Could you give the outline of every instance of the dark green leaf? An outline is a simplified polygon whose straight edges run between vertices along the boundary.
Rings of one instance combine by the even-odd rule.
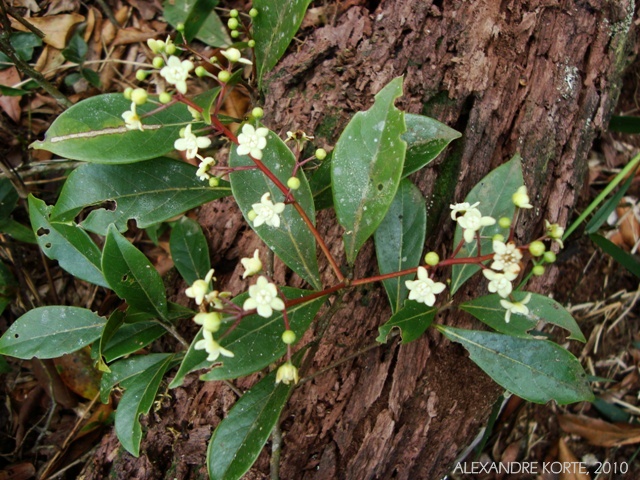
[[[42,39],[33,33],[29,32],[13,32],[10,36],[10,42],[17,56],[24,61],[30,61],[33,55],[34,49],[42,46]],[[13,63],[4,53],[0,52],[0,70],[8,68]],[[6,95],[4,91],[2,95]]]
[[[640,279],[640,262],[632,255],[626,252],[614,244],[609,240],[597,234],[591,234],[589,236],[593,242],[630,272]]]
[[[105,372],[109,372],[110,370],[103,357],[104,353],[103,352],[113,337],[124,323],[125,313],[119,310],[114,310],[105,324],[99,340],[93,347],[96,349],[94,358],[97,357],[97,366],[100,371]]]
[[[37,242],[47,257],[58,261],[61,267],[73,275],[83,280],[105,287],[109,287],[107,281],[103,275],[101,267],[101,253],[98,247],[84,230],[71,222],[64,223],[50,221],[50,214],[53,207],[47,205],[40,200],[29,194],[29,211],[33,230],[36,234]]]
[[[394,327],[400,329],[403,344],[408,343],[419,338],[432,323],[437,312],[437,308],[413,301],[406,301],[404,306],[396,313],[383,325],[379,327],[379,335],[376,340],[381,343],[386,343],[389,334]]]
[[[83,78],[88,81],[91,85],[97,88],[101,88],[102,85],[99,74],[95,71],[91,69],[87,68],[81,68],[80,72]]]
[[[592,401],[593,395],[588,384],[584,370],[577,359],[565,349],[551,342],[544,340],[518,338],[490,332],[472,331],[438,325],[437,329],[452,341],[460,343],[469,351],[471,359],[495,381],[509,391],[530,402],[543,403],[553,400],[562,405],[583,401]]]
[[[636,134],[640,133],[640,117],[632,116],[619,116],[613,115],[609,123],[609,130],[611,131],[630,134]]]
[[[183,126],[192,121],[192,116],[184,104],[176,104],[142,119],[144,131],[128,130],[121,115],[126,111],[130,110],[131,102],[121,94],[106,94],[88,98],[71,107],[57,117],[47,132],[43,141],[36,141],[31,146],[36,149],[44,149],[66,158],[97,163],[119,164],[132,163],[155,158],[173,150],[174,141],[179,138],[179,131]],[[158,108],[153,101],[136,108],[140,116]]]
[[[292,205],[287,205],[280,217],[280,227],[274,227],[264,224],[254,229],[271,250],[288,266],[315,288],[320,289],[320,278],[317,264],[315,239],[302,218]],[[246,219],[253,204],[260,203],[263,195],[268,192],[273,203],[284,202],[284,196],[278,187],[258,169],[236,171],[231,174],[230,179],[233,195]],[[284,185],[291,176],[295,165],[295,157],[283,141],[272,132],[268,133],[266,147],[263,151],[262,162]],[[311,190],[303,173],[299,170],[297,176],[301,183],[301,187],[292,194],[313,223],[316,219]],[[229,162],[232,167],[254,166],[253,162],[248,155],[238,156],[235,144],[232,148]],[[252,221],[246,220],[253,227]]]
[[[402,78],[398,77],[392,81],[377,94],[375,104],[368,111],[357,113],[348,124],[337,143],[333,152],[332,165],[332,185],[335,208],[339,223],[346,231],[343,237],[347,262],[353,265],[359,250],[366,240],[371,236],[385,216],[395,196],[401,176],[406,148],[406,144],[400,137],[405,131],[404,113],[394,107],[394,100],[402,95]]]
[[[25,95],[31,93],[31,91],[23,89],[19,89],[6,86],[2,85],[0,85],[0,94],[4,96],[20,96]]]
[[[111,365],[110,371],[103,374],[101,380],[100,393],[102,402],[107,403],[111,389],[116,385],[120,383],[126,388],[138,375],[151,368],[167,361],[173,355],[169,354],[148,354],[144,355],[136,355],[119,361]]]
[[[208,473],[211,480],[231,480],[240,479],[252,466],[269,437],[280,416],[293,385],[275,384],[276,369],[254,386],[239,399],[223,421],[218,426],[209,441],[207,452],[207,461]]]
[[[111,225],[106,236],[102,259],[102,267],[104,275],[111,289],[121,298],[127,301],[130,306],[138,310],[151,313],[159,319],[164,319],[168,317],[167,303],[164,286],[161,277],[145,255],[134,246]]]
[[[174,224],[170,238],[170,248],[171,256],[178,271],[189,286],[197,279],[204,279],[211,266],[207,241],[199,224],[187,217],[182,217],[179,221]]]
[[[482,255],[492,252],[492,237],[497,233],[504,233],[498,225],[497,220],[502,217],[513,218],[515,207],[512,201],[512,196],[524,181],[522,176],[521,157],[517,153],[511,160],[492,171],[477,184],[468,195],[464,201],[472,204],[479,202],[478,208],[483,216],[490,216],[496,219],[496,224],[481,228],[479,232],[482,237],[481,243]],[[481,269],[476,265],[454,265],[452,269],[451,288],[452,295],[472,276]],[[477,241],[465,243],[455,258],[467,258],[477,256]],[[457,224],[454,239],[454,249],[463,239],[463,231]]]
[[[315,209],[318,211],[333,206],[333,198],[331,186],[331,164],[332,152],[327,157],[313,173],[308,181],[313,194]]]
[[[425,201],[420,191],[407,179],[402,179],[395,197],[384,219],[376,231],[374,236],[376,252],[379,268],[381,274],[396,272],[411,268],[417,267],[420,263],[426,232],[427,213]],[[383,283],[390,301],[393,312],[397,312],[408,295],[408,290],[405,284],[405,280],[410,280],[416,275],[412,274],[385,280]]]
[[[586,340],[577,323],[566,309],[556,301],[543,295],[532,293],[530,300],[526,305],[529,310],[529,315],[525,316],[518,313],[511,313],[509,324],[505,322],[505,310],[500,303],[500,296],[495,294],[479,297],[461,304],[460,308],[470,313],[475,317],[498,332],[517,337],[529,338],[528,332],[536,326],[540,321],[559,326],[569,331],[571,335],[567,338],[580,341],[584,343]],[[529,293],[518,291],[511,294],[518,301],[523,300]]]
[[[34,309],[29,311],[16,320],[0,339],[0,354],[26,359],[37,357],[42,359],[58,357],[78,350],[91,343],[100,337],[106,320],[88,309],[64,306],[48,306]]]
[[[185,27],[184,34],[189,43],[195,38],[206,44],[215,47],[223,47],[232,43],[227,34],[226,29],[214,9],[214,7],[218,4],[218,0],[165,0],[163,7],[164,9],[163,14],[166,20],[175,28],[179,23],[183,23]]]
[[[69,40],[66,47],[62,50],[62,54],[66,60],[75,63],[79,64],[83,63],[87,54],[88,50],[88,46],[79,32],[76,32]]]
[[[105,362],[111,362],[117,359],[138,351],[164,335],[168,332],[158,323],[154,321],[143,321],[135,323],[122,325],[109,340],[103,348],[102,353]]]
[[[92,210],[82,224],[85,229],[105,236],[110,223],[114,223],[120,231],[126,231],[128,220],[134,219],[139,228],[145,228],[156,223],[166,220],[197,206],[231,194],[231,190],[227,182],[221,182],[220,186],[213,188],[202,182],[195,175],[196,167],[164,157],[131,165],[105,165],[89,164],[81,166],[71,173],[64,186],[52,213],[52,220],[71,221],[83,208],[114,202],[115,206],[113,210],[102,208]]]
[[[609,216],[616,208],[619,205],[620,201],[632,183],[636,175],[631,174],[624,183],[612,197],[600,207],[585,227],[585,232],[588,234],[596,233]]]
[[[17,192],[8,178],[0,178],[0,220],[7,220],[17,204],[19,197]]]
[[[0,232],[8,234],[16,240],[20,242],[35,244],[36,243],[36,237],[31,229],[16,221],[11,218],[0,221]]]

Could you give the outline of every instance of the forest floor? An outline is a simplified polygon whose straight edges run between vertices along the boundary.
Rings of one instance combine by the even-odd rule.
[[[481,449],[471,452],[465,460],[513,462],[582,462],[590,465],[588,476],[544,475],[538,478],[568,480],[632,478],[632,474],[615,474],[628,463],[631,472],[640,451],[640,376],[639,281],[582,235],[574,235],[557,261],[562,273],[554,297],[572,312],[589,341],[584,346],[572,341],[569,347],[592,377],[598,377],[593,386],[598,400],[592,404],[582,403],[574,406],[532,405],[516,397],[509,398]],[[86,351],[59,359],[20,361],[0,356],[0,480],[38,478],[75,478],[109,426],[113,406],[97,402],[99,375]],[[0,321],[0,334],[20,315],[37,304],[60,303],[80,305],[106,311],[111,300],[105,293],[71,277],[39,252],[28,232],[29,219],[25,208],[27,194],[32,193],[41,198],[54,198],[68,172],[65,164],[55,166],[50,153],[27,148],[36,139],[42,136],[61,109],[50,95],[38,88],[25,95],[0,95],[1,178],[9,178],[20,198],[18,207],[11,213],[12,223],[0,223],[0,260],[18,281],[14,287],[0,290],[0,300],[8,300]],[[58,0],[39,11],[35,1],[13,2],[29,9],[40,29],[50,34],[52,40],[43,46],[33,46],[28,59],[73,102],[106,92],[121,92],[135,83],[135,62],[148,37],[172,30],[162,19],[160,1],[129,0],[111,3],[114,19],[128,27],[116,29],[98,2]],[[640,148],[640,140],[631,135],[604,133],[592,150],[588,181],[577,210],[585,208]],[[636,177],[617,213],[619,218],[607,228],[615,243],[634,253],[640,242],[640,177]],[[640,61],[629,66],[618,108],[619,114],[640,115]],[[154,244],[143,232],[133,229],[134,239],[162,272],[172,267],[164,237]],[[13,67],[0,70],[0,85],[27,88],[25,75]],[[484,480],[522,477],[490,474],[466,475],[453,472],[451,478]],[[89,50],[72,46],[69,41],[77,24],[85,27],[80,34]],[[69,62],[60,52],[65,48],[75,48],[81,62]],[[602,474],[596,475],[597,462],[603,463]],[[523,450],[527,452],[525,459],[517,455]]]

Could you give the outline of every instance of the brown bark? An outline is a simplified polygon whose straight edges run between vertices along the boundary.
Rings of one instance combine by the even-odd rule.
[[[462,198],[480,178],[518,152],[522,155],[526,184],[537,207],[525,217],[517,233],[524,240],[539,231],[544,218],[566,224],[582,187],[588,151],[596,134],[604,128],[616,100],[633,7],[633,1],[489,0],[472,2],[411,0],[381,1],[354,0],[340,4],[328,24],[302,32],[303,43],[294,46],[268,79],[268,94],[265,100],[266,123],[277,132],[299,129],[316,134],[320,143],[330,147],[354,112],[371,106],[373,95],[395,76],[405,75],[405,95],[398,103],[405,111],[428,114],[462,131],[464,135],[431,168],[412,177],[427,197],[431,235],[427,246],[444,255],[451,242],[452,226],[443,207]],[[284,440],[280,471],[283,479],[383,478],[440,479],[481,428],[500,389],[467,359],[462,349],[430,331],[423,338],[402,347],[395,340],[320,374],[296,390],[282,417]],[[192,377],[185,387],[171,392],[173,399],[150,418],[140,460],[118,451],[113,434],[105,439],[86,478],[101,478],[110,471],[119,478],[195,478],[203,469],[206,439],[236,398],[225,384],[202,384]],[[378,328],[390,314],[384,291],[376,286],[347,292],[343,307],[334,317],[306,375],[315,372],[375,342]],[[227,201],[202,208],[200,218],[210,235],[216,267],[233,290],[242,288],[236,258],[250,255],[259,241],[244,227],[237,209]],[[319,215],[320,230],[338,259],[342,257],[341,230],[326,210]],[[356,278],[376,272],[373,248],[368,243],[359,254]],[[442,315],[437,321],[464,327],[479,327],[468,317],[457,313]],[[268,454],[264,452],[249,478],[267,478]],[[548,293],[556,279],[552,268],[533,288]],[[279,266],[275,275],[295,286],[301,283]],[[458,295],[462,298],[482,288],[472,280]],[[235,382],[240,389],[250,387],[252,378]],[[331,283],[331,273],[323,263],[325,282]]]

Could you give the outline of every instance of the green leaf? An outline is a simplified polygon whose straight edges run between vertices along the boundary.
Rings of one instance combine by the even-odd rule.
[[[470,358],[496,382],[509,391],[526,400],[536,403],[545,403],[553,399],[561,405],[584,401],[590,401],[594,398],[587,381],[585,372],[577,359],[565,349],[551,342],[543,340],[517,338],[495,333],[465,330],[444,326],[437,326],[438,330],[452,341],[462,344],[470,352]]]
[[[163,4],[163,15],[167,22],[175,28],[180,23],[184,24],[184,35],[189,43],[195,38],[210,46],[217,47],[223,47],[231,44],[231,41],[227,34],[225,27],[213,8],[218,4],[218,0],[166,0]]]
[[[246,473],[256,460],[278,420],[293,386],[275,382],[276,370],[274,370],[243,395],[220,423],[209,441],[207,452],[207,461],[208,473],[211,480],[231,480],[240,479]]]
[[[17,204],[19,197],[17,192],[10,180],[7,178],[0,178],[0,221],[3,220],[8,219],[15,208]]]
[[[154,158],[173,150],[174,141],[179,138],[179,131],[183,126],[192,121],[192,117],[184,104],[176,104],[143,118],[143,131],[127,129],[121,115],[126,111],[130,110],[131,102],[121,94],[106,94],[91,97],[76,104],[59,115],[48,130],[43,141],[36,141],[31,146],[36,149],[44,149],[66,158],[96,163],[120,164],[137,162]],[[157,109],[155,102],[149,102],[136,108],[140,116]]]
[[[596,233],[609,216],[616,208],[619,204],[622,198],[635,179],[635,174],[631,174],[624,183],[612,197],[600,207],[585,227],[585,233],[590,234]]]
[[[168,331],[155,321],[144,321],[135,323],[122,325],[109,340],[103,348],[102,353],[104,361],[108,363],[138,351],[164,335]]]
[[[258,169],[234,171],[230,176],[231,187],[234,197],[247,221],[266,244],[282,261],[315,288],[319,290],[321,285],[317,263],[315,239],[302,218],[292,205],[287,205],[280,217],[280,226],[276,228],[265,224],[255,228],[248,218],[248,213],[253,209],[252,205],[260,202],[263,195],[268,192],[273,203],[284,202],[284,195],[276,185]],[[293,154],[280,138],[269,131],[266,147],[263,151],[262,162],[284,185],[290,177],[295,166],[295,158]],[[298,171],[297,177],[301,183],[300,188],[293,192],[294,197],[313,223],[316,219],[311,190],[302,171]],[[249,155],[239,156],[235,144],[231,151],[229,162],[231,167],[255,166]]]
[[[284,329],[284,323],[281,312],[275,312],[270,318],[266,319],[256,314],[245,317],[235,329],[219,341],[222,346],[235,354],[234,358],[221,358],[222,364],[201,377],[203,381],[233,379],[261,370],[281,357],[286,353],[286,346],[282,341],[281,336]],[[324,296],[294,306],[287,309],[290,327],[296,334],[296,338],[301,338],[309,326],[324,301]],[[302,297],[314,292],[285,287],[281,287],[282,291],[288,300]],[[245,293],[234,298],[233,302],[240,306],[249,295]],[[205,360],[207,355],[203,349],[197,351]],[[199,366],[198,356],[189,362]]]
[[[0,85],[0,94],[4,96],[22,96],[33,92],[30,91],[25,89],[20,89],[9,87],[4,85]],[[0,64],[0,70],[2,70],[2,66]],[[1,56],[1,51],[0,54]]]
[[[147,370],[167,361],[173,355],[162,353],[157,354],[136,355],[114,363],[111,367],[110,371],[103,374],[101,378],[100,394],[102,403],[107,403],[111,389],[120,382],[125,388],[139,375]]]
[[[151,313],[159,319],[164,319],[168,317],[167,303],[164,286],[161,277],[145,255],[134,246],[111,225],[106,237],[102,258],[102,267],[104,275],[111,289],[121,298],[125,300],[132,307],[138,310]]]
[[[64,306],[47,306],[30,310],[15,321],[0,339],[0,354],[26,359],[37,357],[42,359],[55,358],[79,350],[99,338],[106,320],[88,309]]]
[[[384,218],[395,196],[401,176],[406,148],[406,144],[400,137],[405,131],[404,113],[394,107],[394,100],[402,95],[402,77],[397,77],[377,94],[375,104],[367,112],[360,112],[355,115],[344,130],[333,151],[332,166],[332,185],[335,208],[339,223],[346,231],[343,237],[347,262],[352,266],[360,248],[373,233]]]
[[[253,38],[256,44],[254,49],[258,87],[261,88],[264,75],[272,69],[285,52],[289,44],[297,32],[305,15],[308,6],[312,0],[254,0],[252,6],[258,10],[258,15],[253,20]]]
[[[536,326],[539,321],[562,327],[570,332],[569,339],[577,340],[584,343],[586,340],[575,320],[567,310],[560,304],[547,296],[531,293],[530,301],[526,305],[529,310],[528,317],[518,313],[512,313],[509,324],[505,322],[505,310],[500,303],[501,298],[498,293],[476,298],[462,304],[458,307],[469,313],[498,332],[517,337],[530,338],[528,332]],[[521,301],[530,293],[518,291],[511,294],[517,301]]]
[[[611,131],[630,134],[636,134],[640,133],[640,117],[634,116],[615,116],[615,115],[611,117],[609,124],[609,130]]]
[[[96,88],[102,88],[102,83],[99,74],[95,71],[89,68],[81,68],[80,72],[83,78],[89,82],[90,84]]]
[[[100,286],[110,287],[103,275],[101,265],[101,253],[98,247],[84,230],[71,222],[64,223],[51,221],[50,216],[53,207],[47,205],[40,200],[29,194],[29,211],[32,227],[35,233],[38,244],[47,257],[58,261],[62,268],[76,277]]]
[[[380,273],[385,274],[416,267],[420,264],[426,232],[427,217],[425,200],[418,188],[407,179],[403,179],[400,183],[397,193],[384,219],[376,231],[374,237],[377,257]],[[383,283],[390,301],[393,313],[397,312],[409,294],[404,281],[413,279],[415,275],[411,274],[384,280]]]
[[[406,301],[404,306],[396,313],[383,325],[379,327],[379,335],[375,340],[381,343],[386,343],[389,334],[394,327],[400,329],[402,337],[402,343],[405,344],[410,342],[419,338],[432,323],[437,312],[437,308],[413,301]]]
[[[327,157],[312,174],[309,180],[309,184],[313,194],[315,209],[318,211],[333,206],[333,198],[331,184],[331,163],[332,153],[329,153]]]
[[[452,141],[461,137],[461,133],[427,116],[405,113],[406,131],[401,137],[407,144],[407,150],[403,169],[402,176],[405,177],[421,169],[437,157],[448,145]]]
[[[186,163],[165,158],[159,158],[152,160],[138,163],[134,165],[108,165],[86,164],[73,171],[67,179],[52,213],[52,220],[68,221],[73,219],[83,208],[103,205],[108,202],[115,202],[114,210],[102,208],[92,210],[82,223],[83,228],[105,236],[110,223],[114,223],[120,231],[126,231],[128,221],[134,219],[139,228],[145,228],[208,202],[231,194],[231,190],[227,182],[221,182],[220,186],[213,188],[198,179],[195,174],[197,168]]]
[[[13,298],[19,285],[9,268],[2,262],[0,262],[0,315],[4,312],[5,308],[10,304]]]
[[[142,431],[138,415],[148,413],[152,405],[165,372],[170,368],[173,361],[173,356],[167,356],[163,361],[159,362],[131,379],[126,386],[126,390],[119,402],[115,417],[115,431],[122,445],[128,452],[137,457],[139,452]]]
[[[3,220],[0,220],[0,232],[8,234],[16,240],[21,242],[34,244],[37,243],[35,235],[31,229],[16,221],[11,218]]]
[[[110,370],[103,357],[106,346],[124,323],[125,313],[120,310],[114,310],[105,324],[99,340],[99,342],[93,346],[98,350],[94,353],[98,360],[97,366],[100,371],[105,372],[109,372]]]
[[[186,217],[182,217],[179,221],[174,224],[170,238],[170,248],[171,256],[178,271],[185,281],[190,285],[197,279],[204,279],[211,267],[207,241],[201,228],[197,222]]]
[[[597,234],[589,235],[590,239],[606,253],[609,255],[635,276],[640,278],[640,262],[632,255],[626,252],[614,244],[609,240]]]
[[[502,217],[513,218],[515,207],[512,201],[512,195],[524,182],[522,174],[520,154],[516,154],[511,160],[492,171],[479,182],[466,197],[465,202],[472,204],[479,202],[478,208],[483,216],[490,216],[496,219],[496,225],[482,227],[479,232],[482,237],[481,244],[482,254],[492,253],[492,237],[498,233],[504,233],[498,224],[497,220]],[[473,275],[481,269],[478,265],[454,265],[452,269],[451,290],[451,296]],[[477,241],[465,243],[455,258],[467,258],[477,256]],[[453,241],[454,249],[463,239],[463,230],[457,224]]]
[[[88,50],[88,46],[80,33],[77,30],[71,37],[68,42],[66,47],[61,52],[64,58],[68,61],[79,64],[83,63],[87,54]]]
[[[27,62],[31,60],[35,48],[42,46],[42,39],[33,33],[29,32],[13,32],[10,36],[10,43],[18,57]],[[0,52],[0,71],[7,68],[14,63],[4,53]]]

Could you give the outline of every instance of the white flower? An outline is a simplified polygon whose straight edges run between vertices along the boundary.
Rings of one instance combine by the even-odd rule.
[[[463,216],[467,211],[472,210],[477,210],[476,208],[480,202],[477,202],[471,205],[467,202],[462,202],[464,203],[451,204],[450,207],[452,211],[451,216],[452,220],[457,221],[458,213],[462,213]]]
[[[160,75],[170,84],[175,85],[176,88],[180,93],[185,94],[187,90],[186,80],[189,76],[189,72],[194,68],[194,63],[188,60],[181,61],[178,57],[171,55],[167,61],[167,65],[160,70]]]
[[[208,180],[210,177],[209,173],[208,173],[210,166],[215,165],[215,160],[211,157],[206,157],[204,158],[200,157],[201,159],[198,170],[196,172],[196,176],[198,176],[201,181]]]
[[[267,128],[263,127],[256,129],[250,124],[245,124],[242,129],[242,133],[238,135],[238,144],[237,151],[238,155],[250,155],[258,160],[262,159],[262,151],[266,146],[267,142],[266,137],[270,131]]]
[[[181,137],[174,142],[174,148],[177,150],[186,152],[186,158],[191,159],[195,158],[199,149],[203,149],[209,147],[211,144],[211,139],[203,136],[198,137],[191,132],[191,123],[184,130],[181,135]]]
[[[234,353],[222,347],[219,343],[214,340],[212,332],[204,328],[202,331],[204,339],[200,340],[194,345],[194,349],[199,350],[205,350],[209,354],[206,361],[215,361],[221,355],[228,357],[234,357]]]
[[[289,361],[279,367],[276,374],[276,384],[281,382],[288,385],[292,381],[296,384],[299,382],[298,369]]]
[[[244,301],[243,310],[249,310],[256,309],[258,314],[263,317],[268,318],[273,314],[273,310],[281,311],[285,309],[285,304],[279,296],[275,284],[269,282],[266,277],[260,275],[256,284],[249,287],[249,298]]]
[[[559,244],[560,248],[564,248],[562,238],[564,234],[565,229],[558,224],[551,224],[549,221],[545,220],[545,227],[547,235],[550,238],[554,241]]]
[[[506,309],[505,318],[505,322],[508,323],[510,322],[510,318],[512,313],[516,314],[520,314],[525,316],[529,314],[529,310],[526,304],[530,301],[531,293],[528,293],[525,298],[521,301],[511,302],[510,301],[501,299],[500,302],[501,306]]]
[[[128,130],[133,130],[137,129],[143,132],[143,127],[139,116],[136,111],[136,104],[132,102],[130,110],[126,111],[121,115],[123,119]]]
[[[517,274],[509,272],[499,273],[489,269],[483,269],[483,274],[490,282],[488,286],[488,290],[493,293],[498,293],[502,298],[507,298],[512,291],[512,282],[517,276]]]
[[[212,332],[216,332],[220,329],[222,316],[219,312],[212,312],[206,313],[200,312],[194,316],[194,322],[199,325],[203,326],[204,329]]]
[[[495,219],[487,216],[483,217],[479,210],[472,208],[467,210],[463,216],[457,217],[458,224],[464,229],[463,236],[466,242],[469,243],[473,241],[477,231],[483,227],[492,225],[496,223]]]
[[[410,300],[415,300],[420,303],[423,303],[429,306],[433,306],[436,300],[435,295],[440,293],[446,289],[445,283],[435,282],[429,278],[427,270],[423,267],[418,267],[417,274],[418,280],[405,281],[406,286],[410,290],[409,297]]]
[[[194,282],[191,287],[187,288],[185,291],[186,296],[190,298],[194,298],[197,305],[201,305],[205,297],[210,291],[210,283],[213,277],[214,269],[211,269],[207,274],[203,280],[199,279]]]
[[[515,205],[520,208],[529,209],[534,207],[530,203],[530,199],[527,193],[527,189],[525,185],[519,187],[517,191],[512,195],[512,200]]]
[[[252,205],[252,208],[256,215],[255,219],[253,221],[254,226],[257,227],[263,224],[277,228],[280,226],[280,219],[279,214],[283,212],[285,207],[285,203],[279,202],[274,204],[271,200],[270,193],[266,192],[261,198],[261,201]]]
[[[493,270],[497,270],[517,274],[521,268],[519,263],[522,258],[522,254],[515,244],[511,242],[506,244],[498,240],[494,240],[492,245],[494,253],[493,262],[490,267]]]
[[[239,62],[248,65],[252,65],[252,62],[250,60],[242,58],[239,50],[235,48],[230,48],[219,52],[232,63]]]
[[[262,270],[262,263],[259,257],[259,251],[260,250],[256,249],[252,258],[243,258],[240,260],[242,265],[245,269],[245,271],[242,278],[244,279],[248,276],[254,275]]]

